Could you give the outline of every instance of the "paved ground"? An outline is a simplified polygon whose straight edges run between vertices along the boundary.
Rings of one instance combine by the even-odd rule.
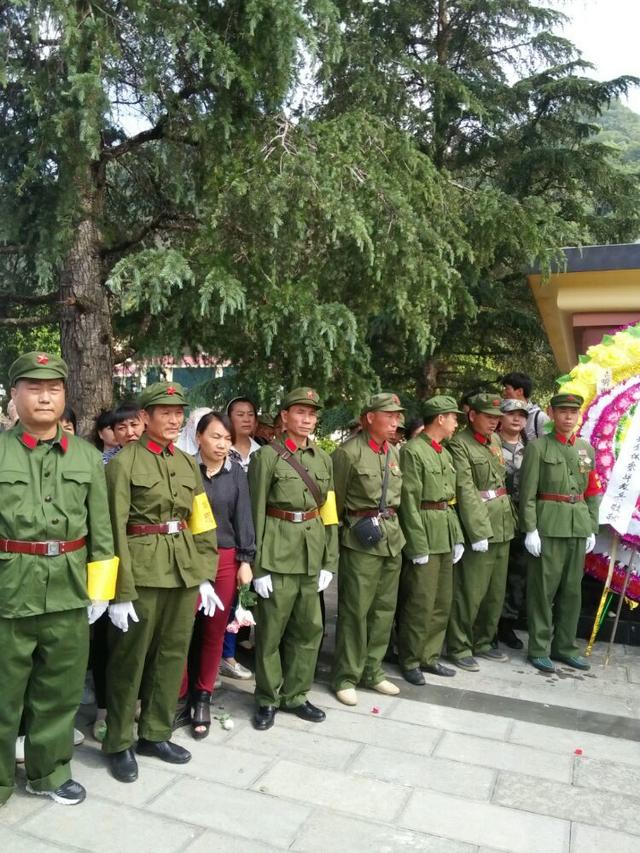
[[[252,710],[251,685],[226,681],[214,704],[216,714],[230,713],[236,725],[231,732],[214,723],[209,739],[195,744],[184,729],[177,737],[194,751],[192,763],[177,769],[140,757],[140,780],[129,786],[113,781],[91,736],[75,751],[74,774],[90,791],[85,804],[69,809],[24,793],[22,774],[19,793],[0,811],[0,849],[5,853],[53,853],[60,850],[129,853],[211,853],[273,853],[284,850],[301,851],[488,853],[499,850],[538,853],[639,853],[640,837],[640,649],[618,646],[609,667],[602,667],[603,648],[596,645],[593,672],[582,676],[567,669],[550,678],[537,673],[516,653],[509,664],[483,663],[481,674],[460,673],[451,681],[430,677],[426,689],[406,685],[391,664],[388,669],[402,689],[401,697],[388,698],[362,690],[357,708],[340,706],[323,683],[327,664],[322,658],[311,700],[328,710],[326,723],[306,725],[291,715],[279,714],[272,731],[257,734],[248,722]]]

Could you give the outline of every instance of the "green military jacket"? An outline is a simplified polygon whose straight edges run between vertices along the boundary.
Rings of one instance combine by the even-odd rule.
[[[341,543],[343,547],[379,556],[395,556],[400,553],[405,543],[397,514],[379,520],[384,536],[377,544],[370,548],[364,547],[350,527],[360,519],[349,511],[356,509],[376,509],[379,505],[381,497],[386,448],[378,446],[366,432],[362,431],[335,450],[332,456],[334,471],[338,515],[342,522]],[[401,501],[402,478],[398,449],[388,444],[390,455],[388,485],[385,504],[397,510]]]
[[[0,435],[0,538],[27,541],[70,541],[86,537],[86,547],[70,553],[56,556],[40,556],[0,552],[0,616],[6,618],[23,617],[78,608],[87,605],[87,562],[111,559],[114,555],[102,455],[86,441],[58,430],[54,442],[40,442],[19,424]]]
[[[317,575],[321,569],[336,573],[338,560],[338,524],[325,525],[319,516],[304,522],[293,522],[266,515],[267,507],[293,512],[315,510],[318,505],[299,474],[269,446],[265,445],[251,456],[248,473],[256,540],[255,577],[261,577],[269,573]],[[322,496],[322,503],[334,489],[331,457],[310,440],[305,448],[300,448],[284,433],[282,440],[286,447],[315,480]]]
[[[505,466],[499,439],[494,435],[485,441],[467,426],[453,437],[448,446],[452,456],[457,478],[456,488],[458,513],[467,541],[472,544],[487,538],[492,543],[508,542],[514,537],[516,522],[514,510],[510,497],[506,495],[488,500],[482,498],[480,492],[505,488]]]
[[[115,549],[120,561],[115,601],[134,601],[137,597],[136,587],[174,588],[195,586],[207,579],[214,579],[217,571],[217,546],[215,530],[193,536],[189,529],[173,534],[127,535],[127,524],[156,524],[174,520],[188,520],[191,514],[194,496],[204,492],[201,476],[194,458],[172,445],[164,449],[143,433],[139,441],[127,444],[105,467]]]
[[[400,450],[400,464],[402,472],[402,493],[399,513],[401,526],[406,540],[405,553],[410,558],[453,552],[454,544],[463,542],[463,534],[453,504],[456,494],[456,475],[451,455],[447,450],[423,432],[406,443]],[[424,501],[450,504],[447,509],[420,509]]]
[[[586,537],[598,531],[598,518],[600,485],[595,472],[595,457],[593,447],[583,439],[576,438],[574,443],[567,443],[560,435],[546,435],[527,445],[520,474],[520,497],[519,508],[521,529],[526,533],[537,529],[540,535],[551,537]],[[574,503],[540,500],[536,497],[542,493],[564,495],[583,495],[585,500]]]

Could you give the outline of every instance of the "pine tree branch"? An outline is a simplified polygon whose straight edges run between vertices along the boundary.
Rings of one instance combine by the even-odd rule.
[[[13,327],[11,328],[26,327],[33,327],[49,325],[56,323],[58,320],[57,316],[53,315],[46,315],[42,317],[6,317],[0,318],[0,326]]]
[[[57,302],[59,298],[58,292],[53,292],[48,294],[36,295],[22,295],[0,291],[0,302],[7,304],[30,305],[51,305]]]
[[[27,246],[24,244],[2,244],[0,247],[0,255],[9,255],[18,254],[26,250]]]

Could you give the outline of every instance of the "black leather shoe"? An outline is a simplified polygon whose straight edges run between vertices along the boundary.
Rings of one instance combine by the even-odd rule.
[[[133,748],[129,748],[118,752],[109,754],[109,760],[111,772],[115,779],[124,783],[130,783],[136,781],[138,777],[138,767]]]
[[[273,726],[277,709],[275,706],[268,705],[266,706],[259,706],[254,716],[253,721],[254,728],[260,731],[264,731],[267,730]]]
[[[523,649],[524,645],[523,641],[519,639],[519,638],[511,626],[500,622],[498,629],[498,638],[503,644],[512,649],[517,650]]]
[[[143,738],[139,738],[136,749],[138,754],[157,758],[168,763],[175,764],[183,764],[188,763],[191,759],[191,753],[186,749],[170,741],[164,741],[156,742],[147,740]]]
[[[421,686],[426,685],[426,681],[419,667],[417,667],[409,670],[402,670],[402,674],[405,680],[406,680],[413,685],[417,686]]]
[[[280,709],[285,712],[294,714],[303,720],[311,722],[321,722],[325,720],[326,716],[325,712],[311,703],[307,700],[301,705],[290,708],[284,707]]]
[[[436,664],[425,664],[421,666],[421,670],[430,674],[445,677],[452,677],[456,675],[456,670],[439,662],[434,663]]]

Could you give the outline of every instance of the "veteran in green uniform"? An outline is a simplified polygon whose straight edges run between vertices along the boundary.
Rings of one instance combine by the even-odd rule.
[[[15,747],[21,717],[24,713],[27,790],[68,806],[84,800],[85,788],[71,779],[70,764],[73,747],[73,725],[84,685],[89,643],[89,624],[104,612],[115,587],[117,564],[114,555],[101,454],[85,441],[63,432],[58,422],[65,405],[65,382],[68,372],[65,362],[53,354],[32,352],[19,357],[10,367],[9,376],[19,421],[11,430],[0,434],[0,686],[0,805],[8,799],[14,789]]]
[[[404,538],[398,518],[402,484],[398,450],[391,444],[404,410],[396,394],[378,393],[369,398],[362,412],[363,430],[339,447],[333,455],[337,508],[342,523],[338,596],[338,614],[333,684],[337,699],[348,706],[357,704],[356,686],[360,683],[388,696],[399,693],[398,687],[386,678],[382,662],[389,640],[396,608]],[[385,478],[387,482],[384,508],[380,506]]]
[[[133,750],[133,729],[137,698],[141,700],[137,752],[176,764],[187,762],[191,756],[187,750],[170,741],[175,709],[191,636],[198,595],[205,613],[211,615],[220,603],[208,578],[214,578],[217,568],[217,546],[213,519],[195,459],[174,446],[184,419],[185,396],[181,385],[161,381],[146,388],[139,399],[146,430],[138,441],[126,445],[106,466],[106,473],[115,549],[121,561],[115,598],[108,610],[112,625],[107,673],[107,732],[103,745],[114,777],[123,782],[133,782],[138,776],[137,764]]]
[[[313,680],[323,630],[319,595],[331,582],[338,564],[338,532],[331,458],[309,438],[316,428],[320,399],[311,387],[293,389],[285,398],[280,409],[283,426],[282,442],[271,442],[252,455],[248,473],[256,537],[256,554],[254,570],[254,586],[259,596],[256,615],[255,680],[256,678],[254,728],[264,731],[272,726],[277,710],[290,712],[307,721],[322,722],[326,714],[306,699]],[[309,485],[288,459],[297,465],[311,481]]]
[[[468,671],[479,671],[475,656],[503,662],[509,660],[499,649],[492,646],[504,601],[510,541],[515,535],[515,515],[505,484],[505,466],[500,443],[495,433],[501,413],[499,398],[482,392],[469,398],[468,426],[456,435],[449,444],[456,471],[457,508],[465,537],[465,554],[454,570],[454,589],[452,610],[447,635],[448,655],[457,666]]]
[[[588,670],[591,665],[577,652],[576,633],[581,604],[581,586],[585,554],[593,549],[598,526],[600,484],[595,468],[594,450],[586,441],[574,436],[583,400],[579,395],[559,394],[552,398],[551,406],[554,431],[527,445],[520,474],[520,527],[525,533],[525,548],[529,551],[527,581],[527,610],[529,634],[528,654],[530,662],[542,672],[552,672],[556,669],[550,657],[579,670]]]
[[[454,507],[456,494],[456,475],[451,455],[442,443],[452,437],[457,427],[458,408],[454,399],[446,396],[436,396],[426,401],[424,408],[424,430],[400,449],[400,464],[402,472],[402,493],[399,511],[400,522],[406,541],[400,584],[398,616],[398,654],[400,667],[406,680],[415,685],[426,685],[423,671],[446,678],[455,675],[455,670],[440,663],[440,657],[451,610],[453,564],[458,562],[464,551],[462,530]]]

